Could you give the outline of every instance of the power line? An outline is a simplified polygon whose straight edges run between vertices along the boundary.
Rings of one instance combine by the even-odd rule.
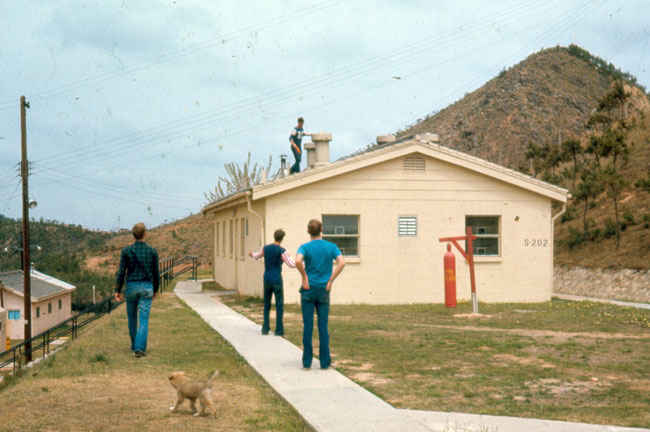
[[[411,44],[407,50],[403,48],[385,57],[377,56],[356,65],[349,65],[338,69],[315,79],[310,79],[283,89],[276,89],[239,101],[232,105],[221,108],[215,112],[201,114],[166,123],[162,126],[154,127],[109,140],[103,146],[106,150],[90,154],[89,149],[93,146],[87,146],[83,149],[78,149],[65,153],[60,153],[50,158],[50,163],[70,162],[76,159],[91,158],[95,160],[100,160],[113,154],[121,153],[129,148],[134,149],[138,146],[152,140],[172,139],[199,128],[208,126],[221,117],[235,117],[251,109],[262,109],[274,102],[279,102],[307,92],[314,92],[317,83],[321,87],[333,84],[341,85],[351,78],[367,76],[367,73],[381,66],[389,61],[393,61],[410,56],[417,55],[429,49],[427,45],[422,46],[422,41],[415,44]],[[466,30],[451,35],[446,43],[454,43],[461,35],[466,34]],[[441,38],[423,40],[429,44]],[[495,23],[488,23],[481,26],[490,26]],[[512,9],[506,13],[513,14]],[[353,70],[360,66],[361,70]],[[352,73],[345,73],[352,69]],[[117,146],[107,144],[118,144]]]
[[[209,40],[194,44],[189,47],[166,52],[153,61],[139,65],[104,73],[74,81],[59,87],[33,94],[31,99],[46,99],[70,92],[84,85],[100,83],[117,77],[148,69],[152,67],[214,47],[233,40],[240,34],[251,32],[257,32],[273,26],[304,17],[315,13],[324,11],[331,8],[341,2],[328,0],[319,2],[287,14],[280,15],[270,20],[265,24],[257,26],[253,25],[230,32]],[[14,102],[10,100],[0,102],[0,111],[12,108]]]

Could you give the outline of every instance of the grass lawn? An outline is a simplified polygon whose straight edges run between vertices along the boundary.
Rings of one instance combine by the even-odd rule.
[[[303,431],[309,429],[299,415],[254,372],[229,344],[172,294],[166,294],[163,298],[155,300],[151,316],[148,353],[147,358],[135,359],[130,351],[124,306],[97,322],[63,350],[17,379],[13,379],[0,392],[0,431],[42,431],[166,431],[170,430],[285,431]],[[168,382],[169,372],[183,370],[192,377],[207,378],[216,368],[222,373],[213,389],[217,417],[191,417],[188,401],[183,404],[181,413],[172,413],[168,410],[175,397],[175,391]]]
[[[453,316],[471,313],[471,304],[463,303],[454,309],[447,309],[442,305],[395,305],[389,306],[333,305],[330,312],[331,343],[334,365],[337,369],[396,407],[415,409],[489,414],[632,426],[650,426],[650,312],[604,304],[554,300],[539,304],[481,304],[479,309],[486,317]],[[285,307],[285,334],[294,344],[301,346],[302,323],[298,304]],[[229,296],[224,301],[257,322],[261,322],[262,300]]]

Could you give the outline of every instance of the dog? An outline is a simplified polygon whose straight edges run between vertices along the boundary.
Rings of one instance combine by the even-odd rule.
[[[170,384],[177,390],[177,402],[169,408],[173,412],[177,412],[179,407],[186,398],[190,401],[192,412],[194,416],[205,415],[208,408],[216,414],[213,405],[211,395],[211,388],[220,372],[216,370],[207,381],[194,381],[189,378],[181,371],[177,371],[172,373],[169,377]],[[197,398],[201,405],[201,412],[197,411],[196,404]]]

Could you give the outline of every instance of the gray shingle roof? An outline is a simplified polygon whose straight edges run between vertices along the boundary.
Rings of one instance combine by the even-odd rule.
[[[38,278],[33,275],[31,277],[31,297],[37,299],[50,296],[59,293],[70,291],[70,290],[58,285]],[[24,284],[24,279],[22,270],[15,270],[17,271],[4,272],[0,273],[0,282],[6,287],[23,294]]]

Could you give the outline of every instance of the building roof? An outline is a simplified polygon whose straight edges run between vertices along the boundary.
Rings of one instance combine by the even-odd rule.
[[[207,205],[202,209],[203,213],[215,210],[220,210],[242,200],[250,193],[252,201],[264,198],[302,186],[360,169],[413,153],[419,153],[473,171],[563,203],[569,198],[568,190],[480,158],[437,144],[437,136],[429,133],[406,137],[394,142],[374,146],[364,151],[353,154],[321,167],[308,169],[299,173],[255,186],[249,190],[238,193]]]
[[[31,271],[31,293],[32,301],[35,301],[73,291],[76,287],[60,280],[36,271]],[[22,270],[5,272],[0,273],[0,282],[7,290],[12,292],[17,295],[24,296],[24,278]]]

